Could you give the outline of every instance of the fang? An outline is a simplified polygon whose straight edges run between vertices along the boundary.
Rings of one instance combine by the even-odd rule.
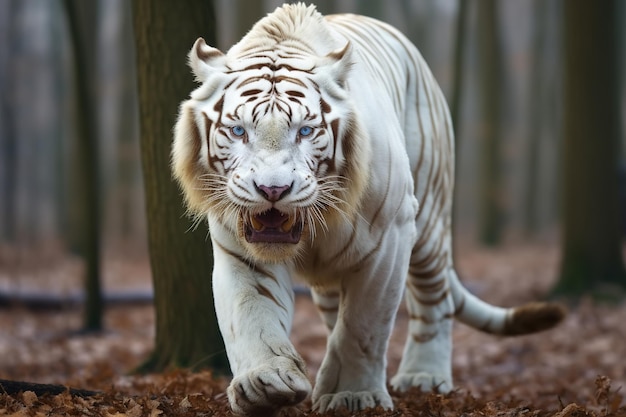
[[[286,233],[287,232],[288,232],[292,229],[294,224],[295,224],[296,218],[295,216],[289,216],[287,220],[281,225],[281,230]]]
[[[264,228],[263,224],[253,216],[250,216],[250,221],[253,228],[257,231],[262,231]]]

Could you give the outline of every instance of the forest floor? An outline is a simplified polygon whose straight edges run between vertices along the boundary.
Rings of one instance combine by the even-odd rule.
[[[96,395],[84,397],[67,392],[56,394],[40,394],[34,389],[19,393],[7,393],[6,387],[0,385],[0,415],[25,416],[81,415],[86,416],[230,416],[225,390],[228,379],[214,377],[208,372],[193,373],[183,370],[140,376],[129,373],[146,359],[154,343],[154,311],[149,303],[121,303],[107,307],[104,333],[80,334],[81,310],[74,305],[53,309],[49,308],[34,309],[18,303],[0,308],[0,379],[56,384],[74,388],[99,391]],[[560,417],[605,416],[626,416],[624,394],[626,379],[626,303],[607,305],[585,299],[570,309],[567,319],[557,328],[541,334],[512,338],[503,338],[486,335],[460,324],[455,324],[453,365],[456,390],[448,395],[411,391],[407,393],[392,392],[396,411],[373,409],[354,414],[358,416],[556,416]],[[472,291],[489,302],[509,306],[541,298],[553,284],[558,270],[559,252],[555,245],[510,245],[500,249],[460,248],[457,262],[461,277]],[[307,362],[312,380],[324,355],[326,333],[307,295],[299,295],[292,339]],[[21,278],[18,289],[26,294],[33,285],[44,294],[69,294],[78,287],[76,261],[69,261]],[[149,269],[144,259],[131,262],[108,262],[105,274],[106,290],[150,291]],[[407,315],[401,308],[389,350],[389,376],[397,368],[406,331]],[[283,411],[288,416],[314,416],[308,399],[301,406]],[[0,290],[16,289],[15,281],[10,281],[0,262]],[[330,415],[350,415],[340,411]]]

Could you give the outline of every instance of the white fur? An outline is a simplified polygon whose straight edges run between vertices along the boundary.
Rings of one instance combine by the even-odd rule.
[[[407,304],[412,318],[403,360],[392,384],[399,390],[413,386],[451,390],[451,318],[456,314],[473,325],[500,332],[509,310],[494,308],[467,294],[455,275],[451,255],[450,216],[453,176],[453,135],[445,99],[417,50],[397,30],[371,19],[349,15],[322,18],[312,7],[287,4],[256,24],[245,38],[224,55],[199,40],[190,52],[190,64],[201,85],[181,107],[173,148],[173,169],[193,213],[208,216],[214,252],[213,280],[216,310],[234,377],[227,393],[232,407],[239,414],[268,412],[299,402],[312,391],[303,361],[289,340],[294,304],[292,278],[308,282],[330,332],[325,356],[311,397],[317,412],[345,406],[353,411],[376,405],[393,409],[385,378],[387,344],[399,303],[408,283]],[[247,243],[242,234],[247,217],[272,208],[302,216],[307,226],[299,244]],[[269,202],[254,188],[259,184],[274,186],[292,185],[289,194],[278,202]],[[316,141],[297,137],[299,126],[321,123],[322,113],[327,124]],[[267,76],[274,80],[268,103],[247,98],[268,87]],[[245,136],[232,138],[228,123],[246,128]],[[288,112],[281,109],[291,90],[297,90]],[[305,83],[277,81],[292,76]],[[330,131],[338,129],[334,140]]]

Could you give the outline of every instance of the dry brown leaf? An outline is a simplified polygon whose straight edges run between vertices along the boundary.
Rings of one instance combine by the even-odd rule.
[[[583,407],[574,403],[570,403],[572,404],[567,405],[564,409],[557,413],[554,417],[593,417],[593,414],[588,411]]]
[[[26,391],[22,393],[22,400],[25,406],[30,408],[31,407],[37,402],[38,398],[36,394],[32,391]]]
[[[613,397],[611,401],[610,408],[610,412],[613,413],[617,413],[619,409],[620,408],[624,398],[623,395],[620,394],[616,392]]]
[[[179,406],[183,411],[186,411],[193,406],[189,400],[188,396],[185,396],[181,402],[180,401]]]
[[[8,415],[8,417],[30,417],[30,413],[25,409],[23,409]]]

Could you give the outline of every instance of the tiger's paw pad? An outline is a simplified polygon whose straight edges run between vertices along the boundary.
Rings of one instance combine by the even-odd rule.
[[[311,384],[306,376],[292,359],[278,357],[269,362],[233,379],[227,390],[229,401],[233,412],[240,415],[255,414],[264,414],[269,415],[283,407],[298,404],[306,398],[311,391]]]
[[[451,377],[442,375],[431,374],[427,372],[418,372],[414,373],[397,373],[391,380],[391,385],[395,391],[403,392],[413,387],[420,388],[422,391],[427,392],[433,391],[444,394],[450,392],[453,388]]]
[[[323,413],[333,409],[345,408],[351,412],[355,412],[361,410],[378,406],[388,410],[393,410],[393,403],[389,394],[385,391],[364,391],[358,392],[345,391],[336,393],[321,395],[315,402],[312,410],[318,413]]]

